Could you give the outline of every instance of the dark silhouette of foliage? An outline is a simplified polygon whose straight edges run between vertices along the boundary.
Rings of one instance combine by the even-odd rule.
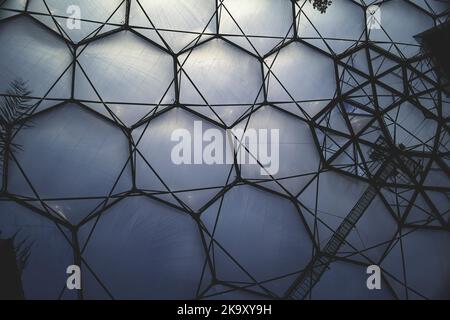
[[[1,239],[1,230],[0,233],[0,300],[12,300],[25,299],[21,278],[31,252],[32,243],[26,245],[27,239],[25,239],[16,245],[15,244],[17,233],[11,238],[5,239]]]
[[[14,149],[20,149],[19,145],[12,143],[13,131],[18,122],[26,113],[30,107],[28,103],[30,99],[28,97],[31,92],[29,91],[25,82],[21,80],[13,80],[11,83],[9,88],[4,96],[0,99],[0,168],[2,168],[5,160],[9,151],[14,151]]]
[[[309,0],[310,4],[312,1],[313,7],[313,8],[321,12],[322,14],[326,12],[327,8],[332,4],[332,0]]]

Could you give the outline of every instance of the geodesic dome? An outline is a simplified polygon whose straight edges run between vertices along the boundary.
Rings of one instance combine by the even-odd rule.
[[[429,55],[422,50],[417,35],[447,22],[449,5],[446,1],[416,0],[378,1],[334,0],[323,15],[309,1],[269,0],[115,0],[103,1],[73,0],[0,1],[0,97],[11,97],[10,84],[18,78],[26,82],[28,111],[11,125],[13,148],[2,148],[0,235],[30,244],[30,254],[22,278],[26,298],[147,299],[235,299],[294,298],[301,278],[315,284],[302,298],[311,299],[406,299],[449,298],[450,269],[449,198],[449,101],[441,75],[436,71]],[[260,175],[260,165],[239,163],[180,165],[171,162],[171,133],[179,127],[193,133],[195,121],[201,121],[204,129],[218,129],[226,135],[227,129],[279,130],[279,170],[273,175]],[[81,265],[82,291],[66,289],[67,265]],[[378,265],[382,272],[382,290],[367,290],[367,266]],[[332,255],[328,249],[352,213],[364,208]],[[377,173],[384,164],[373,153],[395,154],[391,172],[382,180]],[[319,254],[327,259],[326,270],[315,280],[311,265]],[[73,28],[68,9],[74,5],[81,10],[81,28]],[[375,4],[379,11],[375,27],[369,26],[367,9]],[[366,201],[368,189],[374,198]]]

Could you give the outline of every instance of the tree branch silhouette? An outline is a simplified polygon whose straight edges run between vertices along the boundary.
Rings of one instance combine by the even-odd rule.
[[[332,0],[308,0],[309,2],[313,4],[313,8],[321,12],[322,14],[326,12],[327,8],[332,4]]]

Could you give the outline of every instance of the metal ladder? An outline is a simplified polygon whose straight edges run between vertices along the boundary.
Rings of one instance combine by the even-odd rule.
[[[369,186],[355,205],[339,226],[333,235],[322,250],[316,254],[294,283],[287,291],[286,295],[287,299],[300,300],[304,299],[318,282],[327,269],[340,248],[344,243],[346,239],[359,220],[375,198],[378,192],[380,183],[386,181],[391,175],[396,174],[396,170],[397,166],[393,160],[388,158],[390,155],[376,149],[371,153],[371,158],[378,161],[384,161],[374,175],[377,187]],[[415,177],[420,173],[421,167],[414,161],[400,154],[399,158]],[[388,146],[384,138],[380,137],[375,143],[379,146],[384,147]]]

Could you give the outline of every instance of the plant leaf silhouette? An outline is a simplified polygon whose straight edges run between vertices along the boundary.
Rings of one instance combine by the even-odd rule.
[[[27,112],[30,108],[29,102],[30,100],[29,95],[32,93],[28,90],[26,82],[19,80],[13,80],[10,84],[8,89],[0,101],[0,168],[3,168],[6,160],[8,152],[12,152],[16,149],[21,149],[20,145],[16,144],[12,142],[14,128]]]

